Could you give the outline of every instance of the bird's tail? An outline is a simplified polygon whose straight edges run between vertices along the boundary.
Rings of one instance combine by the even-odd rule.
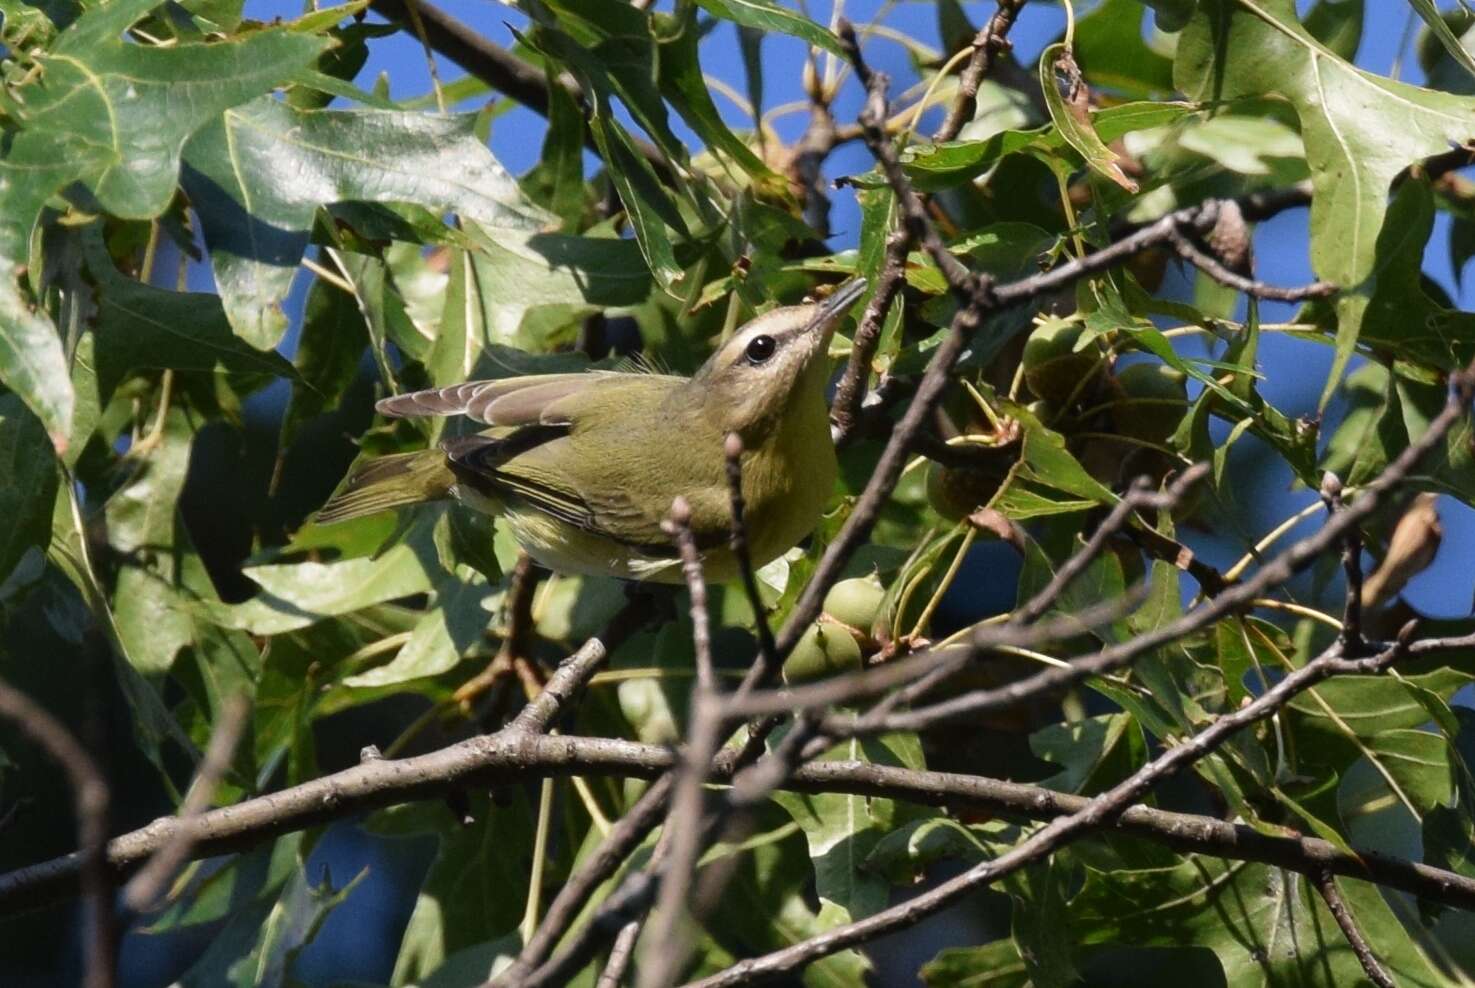
[[[317,514],[314,520],[321,524],[330,524],[354,519],[397,507],[444,499],[450,496],[455,478],[441,449],[430,449],[409,453],[388,455],[371,459],[356,466],[346,481]]]

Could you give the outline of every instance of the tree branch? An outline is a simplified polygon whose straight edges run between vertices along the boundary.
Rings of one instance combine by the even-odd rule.
[[[468,73],[545,118],[549,115],[548,83],[542,70],[495,43],[434,5],[414,0],[371,0],[370,8],[388,20],[411,27],[411,3],[424,31],[424,42],[437,53],[443,55]],[[658,148],[639,138],[631,138],[637,150],[666,181],[675,178],[670,163]],[[588,101],[577,81],[564,74],[557,83],[582,105]],[[585,145],[598,154],[598,148],[590,135],[585,134]]]
[[[210,805],[217,787],[227,771],[252,709],[249,699],[243,694],[236,694],[224,705],[191,787],[177,814],[180,824],[176,837],[157,851],[125,887],[122,898],[125,905],[136,912],[151,909],[184,863],[189,860],[195,837],[193,822]]]
[[[1321,896],[1371,982],[1378,988],[1396,988],[1395,983],[1374,954],[1366,939],[1356,925],[1336,885],[1334,875],[1322,870],[1308,876]]]
[[[830,413],[834,441],[837,446],[845,444],[851,437],[856,427],[871,371],[871,366],[888,312],[904,283],[906,261],[912,240],[905,230],[895,230],[887,238],[882,269],[871,298],[868,302],[855,331],[845,371],[837,385]]]
[[[88,915],[84,983],[87,988],[110,988],[114,984],[116,942],[113,911],[114,875],[110,869],[107,835],[110,797],[108,783],[92,757],[67,727],[24,693],[0,679],[0,718],[8,719],[60,765],[72,789],[81,851],[57,860],[68,862],[67,873],[73,882],[79,877]],[[4,880],[0,877],[0,902],[4,901]]]
[[[740,961],[720,973],[693,983],[687,988],[730,988],[798,970],[818,959],[911,926],[963,896],[994,883],[1092,832],[1108,829],[1127,808],[1159,782],[1213,752],[1236,732],[1277,712],[1299,694],[1338,673],[1378,673],[1409,652],[1403,639],[1371,658],[1345,660],[1334,647],[1288,675],[1249,704],[1219,718],[1211,726],[1141,767],[1124,781],[1091,800],[1067,816],[1053,820],[1002,855],[979,864],[911,899],[855,922],[836,927],[810,939],[760,957]]]
[[[670,842],[652,920],[652,943],[659,945],[638,979],[643,988],[665,988],[685,965],[691,947],[689,931],[682,921],[688,916],[689,894],[703,846],[704,799],[703,789],[722,735],[723,721],[712,662],[706,592],[701,563],[690,526],[690,509],[684,498],[677,497],[664,528],[677,544],[691,602],[692,635],[697,667],[687,745],[661,839]]]
[[[957,95],[945,119],[933,136],[934,142],[940,143],[954,140],[964,125],[972,119],[976,111],[976,97],[980,84],[992,69],[997,56],[1010,50],[1007,36],[1027,0],[998,0],[997,9],[987,24],[978,33],[972,43],[974,51],[960,76]]]
[[[513,734],[506,732],[472,738],[431,753],[404,759],[378,759],[296,786],[201,814],[191,857],[199,859],[246,849],[282,834],[403,802],[438,798],[452,789],[471,784],[495,785],[576,774],[632,778],[667,778],[678,757],[667,747],[604,738]],[[1336,875],[1370,881],[1446,905],[1475,910],[1475,879],[1371,851],[1346,852],[1326,841],[1302,836],[1273,836],[1211,817],[1171,812],[1141,805],[1127,809],[1111,823],[1111,829],[1187,852],[1271,864],[1304,873],[1322,866]],[[895,799],[923,805],[965,807],[1028,819],[1049,820],[1079,812],[1090,800],[1034,786],[963,774],[913,770],[864,762],[835,760],[801,765],[782,788],[806,793],[837,793]],[[76,894],[82,856],[75,853],[0,875],[0,914],[9,914]],[[179,818],[166,817],[108,842],[107,866],[115,876],[136,868],[179,833]],[[1415,642],[1406,647],[1410,658],[1475,647],[1475,635]],[[657,782],[615,826],[632,830],[642,807],[662,806]],[[720,758],[712,771],[714,781],[730,780],[732,767]]]
[[[1177,640],[1245,606],[1269,588],[1280,585],[1345,537],[1346,533],[1375,511],[1386,494],[1400,485],[1421,461],[1466,413],[1475,389],[1475,371],[1467,370],[1454,375],[1449,400],[1418,440],[1403,450],[1376,480],[1366,485],[1357,500],[1335,515],[1316,533],[1292,545],[1244,581],[1228,588],[1171,622],[1071,662],[1067,668],[1051,668],[999,688],[968,693],[922,708],[892,715],[879,725],[867,725],[867,731],[918,731],[961,716],[974,716],[1016,704],[1034,697],[1125,666],[1145,652]],[[853,718],[827,718],[825,734],[845,738],[857,721]],[[885,667],[859,675],[880,675]]]

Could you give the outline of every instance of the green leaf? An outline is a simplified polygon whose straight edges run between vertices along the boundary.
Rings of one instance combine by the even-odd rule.
[[[1158,28],[1166,32],[1174,32],[1179,30],[1186,24],[1196,8],[1197,0],[1141,0],[1154,10]]]
[[[1358,341],[1370,299],[1369,277],[1374,274],[1391,181],[1410,164],[1467,140],[1475,101],[1377,77],[1352,66],[1314,39],[1297,20],[1291,0],[1203,0],[1199,12],[1180,37],[1175,77],[1184,93],[1203,99],[1230,99],[1277,94],[1289,100],[1299,115],[1315,192],[1311,210],[1311,254],[1316,275],[1343,288],[1337,299],[1337,358],[1323,392],[1322,405],[1329,399]]]
[[[578,229],[585,209],[586,188],[584,182],[584,143],[586,131],[582,109],[565,87],[549,82],[548,128],[537,164],[520,181],[525,192],[546,207],[561,220],[563,232],[573,232]]]
[[[308,292],[297,349],[292,362],[298,373],[282,421],[279,443],[282,449],[289,447],[303,424],[325,411],[344,394],[356,376],[368,339],[364,318],[351,294],[316,278]]]
[[[1344,738],[1349,729],[1355,737],[1371,740],[1388,731],[1415,729],[1428,720],[1428,714],[1422,703],[1405,688],[1402,681],[1394,682],[1375,676],[1341,676],[1318,685],[1313,693],[1297,697],[1286,707],[1296,715],[1289,719],[1308,730],[1316,732],[1326,740]],[[1452,670],[1439,670],[1414,676],[1404,676],[1403,680],[1432,691],[1445,698],[1469,681],[1466,674]]]
[[[1471,75],[1475,77],[1475,59],[1465,47],[1433,0],[1408,0],[1411,6],[1425,22],[1431,35],[1438,40],[1453,61]]]
[[[94,236],[88,239],[86,265],[97,287],[94,355],[99,403],[105,405],[117,387],[129,374],[144,368],[164,368],[187,372],[209,373],[228,372],[242,375],[251,386],[276,377],[292,379],[297,375],[291,364],[275,352],[261,352],[234,336],[218,296],[212,294],[171,292],[129,279],[116,270],[98,238]]]
[[[779,792],[771,798],[787,810],[805,833],[815,873],[817,894],[823,906],[831,907],[837,917],[845,921],[863,918],[885,907],[888,896],[888,882],[865,863],[882,836],[892,829],[905,810],[892,800],[842,794],[806,794]],[[873,741],[851,740],[828,751],[822,760],[873,762],[916,768],[921,768],[920,747],[913,738],[891,736]]]
[[[0,256],[0,381],[22,399],[43,424],[50,442],[58,454],[66,453],[76,399],[71,385],[67,358],[57,329],[43,311],[32,307],[23,294],[18,283],[18,268],[7,258]],[[0,187],[8,180],[10,162],[0,163]],[[0,188],[0,215],[8,208],[7,197]],[[0,251],[5,246],[0,234]]]
[[[291,970],[301,949],[311,942],[331,912],[341,905],[368,873],[367,867],[344,885],[335,889],[331,875],[325,867],[320,883],[314,884],[306,874],[305,851],[295,836],[283,841],[296,850],[296,864],[278,895],[271,886],[245,902],[234,904],[229,921],[202,955],[177,982],[183,988],[292,988]]]
[[[1075,40],[1075,53],[1087,78],[1093,85],[1108,87],[1137,98],[1173,92],[1172,60],[1144,42],[1142,3],[1137,0],[1106,0],[1077,21]],[[1149,5],[1156,9],[1159,28],[1168,31],[1177,30],[1191,13],[1197,0],[1149,0]],[[1167,23],[1177,23],[1177,27],[1170,27]]]
[[[1138,185],[1124,173],[1118,163],[1119,156],[1109,148],[1094,127],[1086,103],[1086,94],[1074,92],[1078,83],[1083,88],[1074,59],[1062,43],[1045,48],[1039,59],[1040,84],[1051,119],[1061,138],[1083,158],[1088,168],[1131,193],[1137,192]]]
[[[74,405],[65,356],[55,330],[42,310],[33,310],[17,284],[18,266],[26,256],[30,234],[45,201],[63,187],[79,180],[106,209],[118,216],[148,218],[162,212],[174,195],[181,149],[192,132],[225,109],[267,91],[316,58],[326,45],[325,40],[272,29],[208,44],[145,45],[127,43],[123,30],[158,5],[156,0],[119,0],[87,10],[57,38],[51,50],[36,56],[42,70],[11,92],[7,101],[21,130],[9,134],[0,158],[0,380],[16,391],[41,418],[59,453],[65,449]]]
[[[684,145],[671,129],[666,103],[658,86],[660,57],[653,29],[658,19],[630,5],[611,5],[599,0],[543,0],[547,10],[556,14],[556,21],[541,17],[536,41],[555,60],[577,76],[586,93],[596,93],[596,102],[618,99],[666,157],[679,166],[686,164],[689,155]]]
[[[477,236],[480,249],[470,256],[475,276],[468,280],[469,301],[480,304],[486,339],[492,344],[547,347],[547,339],[528,339],[525,332],[530,314],[543,313],[566,325],[582,317],[607,308],[634,305],[648,297],[652,288],[651,270],[642,262],[642,248],[631,240],[546,234],[506,234]]]
[[[620,197],[649,271],[668,294],[675,295],[686,274],[676,259],[668,227],[685,237],[685,224],[648,162],[639,154],[627,132],[613,116],[607,102],[602,102],[597,111],[588,118],[591,132],[608,169],[609,177]]]
[[[1194,945],[1210,948],[1219,958],[1226,984],[1302,985],[1329,988],[1363,982],[1363,971],[1321,899],[1301,875],[1257,864],[1190,856],[1169,867],[1138,871],[1125,868],[1104,872],[1088,868],[1085,884],[1071,901],[1067,923],[1078,942],[1087,945],[1179,946]],[[1448,985],[1448,978],[1436,972],[1372,885],[1337,878],[1337,884],[1359,928],[1378,958],[1398,974],[1400,984],[1425,986]]]
[[[193,137],[186,149],[184,184],[201,221],[223,303],[237,335],[263,350],[277,344],[287,325],[281,306],[299,265],[318,207],[341,203],[411,203],[439,213],[452,212],[492,228],[540,230],[554,221],[551,215],[532,205],[474,132],[476,114],[439,115],[377,110],[299,110],[269,96],[226,111]]]
[[[1049,725],[1031,734],[1029,738],[1030,749],[1035,756],[1061,766],[1058,772],[1036,784],[1064,792],[1095,792],[1102,788],[1098,775],[1113,775],[1118,778],[1108,778],[1108,784],[1126,775],[1122,768],[1130,769],[1141,755],[1141,733],[1126,713],[1112,713]]]
[[[1423,462],[1421,472],[1424,482],[1469,504],[1475,497],[1475,428],[1467,416],[1460,419]],[[1395,374],[1393,391],[1395,398],[1389,404],[1390,414],[1401,413],[1403,433],[1410,442],[1424,435],[1433,419],[1443,410],[1448,394],[1443,384],[1432,384]],[[1390,422],[1389,436],[1390,449],[1396,451],[1402,448],[1393,437],[1398,433]]]
[[[1046,427],[1028,409],[1011,402],[1001,402],[1005,413],[1018,421],[1023,431],[1020,458],[1003,487],[989,505],[1016,521],[1044,516],[1085,510],[1095,506],[1114,503],[1117,499],[1111,491],[1094,479],[1066,448],[1064,437]]]
[[[182,148],[192,133],[226,109],[266,92],[312,61],[324,50],[327,40],[282,30],[260,31],[214,42],[156,46],[127,43],[123,33],[130,23],[157,6],[157,0],[116,0],[92,8],[59,36],[52,50],[39,59],[46,70],[18,94],[22,132],[63,154],[88,147],[82,177],[104,208],[121,217],[146,218],[160,214],[173,196]]]
[[[983,174],[1010,154],[1026,152],[1045,158],[1063,153],[1071,146],[1060,126],[1051,126],[1027,130],[1003,130],[982,140],[963,140],[934,145],[914,145],[901,152],[901,162],[920,191],[933,191],[953,187]],[[1092,111],[1089,123],[1099,141],[1114,141],[1131,132],[1166,126],[1198,110],[1194,103],[1145,101],[1124,104]],[[1080,130],[1084,125],[1073,117],[1068,126]]]
[[[159,675],[169,670],[179,650],[193,643],[197,635],[189,609],[190,597],[182,584],[182,557],[189,549],[181,531],[177,531],[176,506],[184,485],[193,437],[186,412],[176,405],[165,418],[154,448],[137,460],[133,480],[109,498],[106,511],[109,545],[123,558],[114,595],[114,615],[130,661],[143,675]]]
[[[448,253],[450,276],[444,295],[444,308],[430,352],[426,359],[426,369],[432,386],[447,386],[470,380],[473,371],[488,341],[486,308],[497,304],[506,294],[484,291],[475,259],[468,251],[453,250]],[[517,339],[515,327],[511,338]]]
[[[312,941],[329,915],[348,898],[356,886],[368,876],[370,870],[366,865],[354,878],[335,890],[329,870],[324,866],[321,879],[316,885],[307,877],[305,861],[303,867],[294,875],[262,925],[260,942],[241,967],[255,969],[251,984],[255,988],[289,988],[291,969],[300,951]]]
[[[843,58],[845,53],[836,35],[802,15],[784,7],[774,0],[697,0],[701,7],[717,16],[749,28],[792,35],[806,42]]]
[[[717,149],[733,160],[753,178],[763,181],[772,189],[781,190],[783,181],[739,138],[726,125],[713,102],[701,69],[698,50],[698,31],[694,13],[691,8],[691,14],[683,18],[657,16],[661,31],[658,61],[660,85],[666,97],[708,147]]]
[[[952,947],[944,949],[921,969],[920,976],[928,988],[1028,988],[1032,983],[1030,974],[1014,940],[1007,937],[980,947]]]
[[[492,801],[484,790],[473,790],[467,793],[470,805],[467,819],[458,819],[441,803],[412,804],[383,812],[371,820],[370,830],[381,835],[411,838],[429,834],[439,840],[436,857],[422,883],[400,944],[391,985],[417,983],[440,967],[449,955],[513,931],[522,915],[532,863],[534,815],[525,795],[514,790],[507,801]]]
[[[346,685],[356,687],[375,687],[398,684],[437,675],[454,667],[472,646],[480,642],[491,617],[485,605],[491,594],[486,578],[467,567],[457,567],[457,573],[443,575],[434,586],[434,602],[415,626],[408,641],[391,662],[345,680]]]
[[[216,605],[208,609],[213,619],[224,626],[262,635],[278,634],[307,626],[323,618],[344,614],[379,603],[430,591],[443,571],[431,540],[434,519],[427,513],[416,519],[408,534],[378,556],[337,561],[270,564],[246,567],[243,572],[262,589],[254,598],[239,604]]]
[[[5,519],[4,531],[0,531],[0,584],[4,584],[22,558],[33,550],[45,550],[50,539],[51,525],[57,490],[57,468],[45,430],[40,421],[15,395],[0,394],[0,476],[7,478],[0,486],[0,517]]]
[[[1362,39],[1365,17],[1365,0],[1317,0],[1305,17],[1304,24],[1309,33],[1339,57],[1349,61],[1354,61]]]
[[[1434,226],[1434,201],[1428,182],[1411,180],[1402,182],[1387,209],[1386,222],[1377,239],[1377,261],[1362,291],[1366,304],[1362,317],[1360,341],[1432,370],[1450,372],[1464,367],[1475,355],[1475,315],[1448,308],[1430,295],[1421,268],[1423,253]],[[1334,305],[1321,300],[1307,308],[1308,321],[1330,324]]]

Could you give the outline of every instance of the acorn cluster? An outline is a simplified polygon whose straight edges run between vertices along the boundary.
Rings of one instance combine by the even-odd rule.
[[[1188,410],[1187,380],[1183,372],[1152,359],[1119,366],[1079,320],[1045,317],[1026,339],[1019,358],[1028,411],[1044,425],[1064,435],[1073,454],[1098,481],[1117,490],[1143,474],[1159,482],[1182,464],[1169,447]],[[931,506],[944,520],[956,522],[987,506],[1006,480],[1020,450],[1006,441],[999,444],[999,455],[982,455],[967,465],[933,463],[928,467],[927,494]]]
[[[864,651],[874,647],[871,630],[881,611],[886,591],[874,576],[845,579],[836,583],[825,596],[821,617],[809,627],[784,662],[782,673],[784,681],[791,684],[805,682],[861,668],[864,663]]]

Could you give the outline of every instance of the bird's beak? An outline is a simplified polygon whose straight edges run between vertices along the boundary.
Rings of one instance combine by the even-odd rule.
[[[857,276],[839,286],[829,297],[818,303],[816,310],[805,330],[805,334],[821,331],[826,342],[841,319],[864,293],[867,287],[867,280],[863,277]]]

